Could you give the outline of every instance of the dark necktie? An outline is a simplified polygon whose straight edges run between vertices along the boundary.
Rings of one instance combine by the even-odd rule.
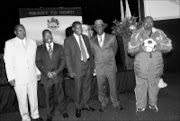
[[[84,45],[82,41],[81,36],[79,36],[79,40],[81,51],[83,57],[83,61],[86,62],[87,61],[87,57]]]
[[[49,48],[49,51],[48,49],[50,59],[52,59],[52,55],[53,51],[51,45],[52,44],[48,44]]]

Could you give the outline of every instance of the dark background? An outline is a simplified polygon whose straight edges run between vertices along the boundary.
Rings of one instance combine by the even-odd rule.
[[[4,42],[9,39],[13,37],[14,37],[13,28],[18,22],[19,24],[19,8],[32,8],[49,7],[47,8],[54,7],[81,7],[82,9],[82,13],[83,23],[86,24],[93,25],[94,21],[97,19],[102,19],[106,24],[107,22],[108,26],[105,31],[110,34],[112,30],[111,28],[115,19],[120,20],[120,0],[28,0],[20,1],[16,0],[15,3],[11,3],[11,2],[7,0],[2,0],[4,8],[1,8],[1,26],[2,24],[1,32],[1,36],[0,53],[3,53],[4,46]],[[154,26],[158,28],[163,30],[172,41],[173,47],[174,48],[172,52],[167,54],[164,54],[165,70],[166,71],[171,72],[175,72],[180,71],[180,48],[178,47],[180,44],[180,19],[172,19],[170,20],[155,21]],[[138,0],[128,0],[129,4],[132,15],[138,17]],[[143,1],[140,1],[141,7],[141,13],[142,19],[144,16],[143,5]],[[117,60],[118,58],[120,62],[120,55],[117,55]],[[11,4],[13,7],[8,6]],[[124,7],[125,9],[125,4]]]
[[[108,23],[108,28],[106,28],[106,32],[111,32],[111,27],[113,24],[113,22],[115,19],[120,20],[120,0],[29,0],[19,1],[17,0],[15,4],[17,5],[19,4],[22,6],[16,7],[17,6],[1,8],[1,17],[3,29],[3,33],[2,42],[13,37],[14,37],[13,30],[14,24],[15,26],[18,22],[19,24],[19,8],[32,8],[49,7],[47,8],[54,7],[81,7],[82,9],[82,13],[83,23],[93,25],[94,21],[97,19],[104,19],[102,20],[106,23]],[[138,16],[138,7],[137,0],[132,0],[135,2],[129,2],[131,10],[133,15]],[[7,5],[7,7],[10,3],[10,1],[6,0],[7,1],[4,0],[4,5]],[[2,48],[0,52],[1,54],[2,52]]]

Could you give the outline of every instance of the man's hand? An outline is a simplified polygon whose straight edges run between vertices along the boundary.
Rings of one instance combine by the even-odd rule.
[[[56,72],[51,72],[53,75],[53,77],[57,75]]]
[[[143,43],[139,45],[139,50],[141,51],[145,51],[144,44],[145,43]]]
[[[155,45],[155,50],[159,50],[157,51],[161,50],[161,44],[159,43],[157,43],[156,47]]]
[[[77,75],[75,73],[71,73],[68,75],[72,78],[73,78]]]
[[[15,85],[15,79],[9,81],[10,85],[14,87]]]
[[[94,68],[93,76],[96,76],[96,70]]]
[[[38,81],[41,80],[41,75],[39,74],[38,73],[37,78]]]
[[[47,77],[49,78],[53,78],[53,73],[52,72],[48,72]]]

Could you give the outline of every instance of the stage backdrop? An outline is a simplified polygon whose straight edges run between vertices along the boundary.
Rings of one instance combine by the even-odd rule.
[[[71,26],[74,21],[78,21],[82,22],[82,16],[81,8],[78,7],[74,8],[65,8],[59,7],[61,8],[21,8],[19,9],[19,13],[20,23],[24,25],[26,29],[27,34],[27,38],[28,37],[36,41],[38,45],[42,43],[42,32],[44,29],[48,29],[52,31],[54,42],[63,45],[66,33],[65,35],[65,30],[70,26]]]
[[[145,16],[152,16],[155,21],[161,20],[174,19],[179,19],[180,17],[180,1],[178,0],[144,0],[144,8]]]

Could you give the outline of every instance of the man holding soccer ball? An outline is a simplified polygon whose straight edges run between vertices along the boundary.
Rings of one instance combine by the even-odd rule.
[[[172,46],[171,41],[162,30],[153,27],[153,19],[151,16],[147,16],[144,20],[142,28],[134,32],[128,45],[128,53],[135,57],[134,64],[134,69],[136,80],[135,97],[136,95],[136,114],[138,115],[145,111],[148,102],[148,106],[153,112],[158,112],[157,102],[158,98],[157,99],[158,93],[160,88],[167,86],[167,84],[163,81],[161,77],[163,74],[163,69],[164,65],[162,55],[163,53],[167,53],[171,51],[172,50]]]

